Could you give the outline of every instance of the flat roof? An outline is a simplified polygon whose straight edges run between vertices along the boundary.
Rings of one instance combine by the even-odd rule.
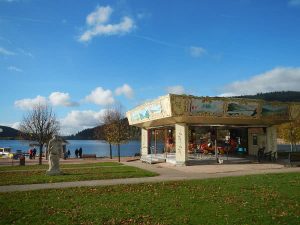
[[[178,123],[213,125],[217,124],[228,125],[253,125],[268,126],[282,123],[290,121],[300,117],[300,103],[274,102],[261,100],[225,97],[206,97],[186,95],[169,94],[147,102],[127,112],[126,114],[130,125],[147,128],[148,127],[171,125]]]

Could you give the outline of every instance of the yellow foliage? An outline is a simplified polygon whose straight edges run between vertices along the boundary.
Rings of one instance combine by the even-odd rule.
[[[295,121],[291,122],[290,122],[282,124],[283,125],[278,126],[278,137],[279,137],[285,140],[285,141],[290,143],[294,145],[299,142],[300,142],[300,120]]]

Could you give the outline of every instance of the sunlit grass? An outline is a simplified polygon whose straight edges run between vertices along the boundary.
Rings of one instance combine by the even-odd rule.
[[[158,174],[151,172],[147,171],[134,167],[124,165],[120,163],[110,162],[102,162],[104,163],[82,164],[65,164],[61,165],[61,169],[64,173],[63,175],[51,176],[46,175],[47,165],[37,165],[21,167],[8,167],[2,168],[2,171],[0,173],[1,178],[0,181],[0,185],[22,184],[45,183],[61,182],[76,181],[91,180],[112,179],[155,176]]]
[[[101,167],[110,166],[108,167],[115,166],[120,166],[124,165],[122,163],[114,162],[98,162],[94,163],[86,163],[68,164],[60,164],[61,169],[66,168],[70,168],[95,167]],[[3,171],[28,170],[35,170],[48,169],[49,167],[48,163],[40,165],[37,164],[35,165],[31,165],[19,166],[20,165],[12,166],[1,166],[0,168],[0,172]]]
[[[0,194],[0,215],[3,224],[152,224],[168,224],[172,225],[195,224],[299,224],[300,218],[300,173],[295,173],[284,174],[260,175],[214,179],[159,183],[132,185],[123,185],[103,187],[96,187],[74,188],[54,190],[45,190],[25,192],[6,193]]]

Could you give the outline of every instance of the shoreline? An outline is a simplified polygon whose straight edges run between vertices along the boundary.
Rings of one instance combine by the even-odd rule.
[[[66,160],[61,158],[60,160],[60,164],[78,164],[89,163],[108,162],[118,162],[118,157],[112,157],[112,160],[108,157],[99,157],[95,158],[67,158]],[[0,167],[3,166],[20,166],[20,160],[15,160],[7,158],[0,158]],[[120,158],[120,163],[124,162],[135,161],[140,159],[140,157],[136,157],[124,156]],[[36,159],[30,159],[26,158],[25,161],[25,166],[28,165],[39,165],[39,160],[37,156]],[[42,160],[42,164],[44,165],[48,165],[48,160],[44,158]]]

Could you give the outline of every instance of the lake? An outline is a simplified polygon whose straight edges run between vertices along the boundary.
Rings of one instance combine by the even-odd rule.
[[[75,157],[75,149],[81,147],[83,150],[83,154],[95,154],[99,157],[104,157],[109,156],[109,146],[106,142],[97,140],[68,140],[69,144],[67,145],[67,149],[71,150],[71,157]],[[0,147],[11,147],[14,153],[17,150],[22,150],[23,152],[27,152],[29,148],[30,141],[18,140],[0,140]],[[137,153],[140,153],[141,146],[140,141],[131,141],[126,144],[121,144],[121,156],[133,156]],[[290,145],[282,145],[281,143],[278,147],[278,151],[283,152],[290,151]],[[112,145],[113,156],[117,156],[117,147]],[[298,152],[300,150],[300,146],[298,144],[297,148]]]
[[[106,142],[97,140],[68,140],[69,144],[67,145],[67,149],[69,149],[71,153],[71,157],[75,157],[75,149],[81,147],[83,151],[83,154],[96,154],[98,158],[99,157],[108,157],[109,155],[109,146]],[[26,153],[29,149],[29,145],[30,141],[18,140],[0,140],[0,147],[11,147],[13,152],[17,150],[21,150]],[[123,156],[133,156],[137,153],[140,153],[140,141],[131,141],[129,142],[121,145],[120,151],[120,155]],[[117,156],[117,148],[116,146],[112,146],[112,150],[113,156]]]

